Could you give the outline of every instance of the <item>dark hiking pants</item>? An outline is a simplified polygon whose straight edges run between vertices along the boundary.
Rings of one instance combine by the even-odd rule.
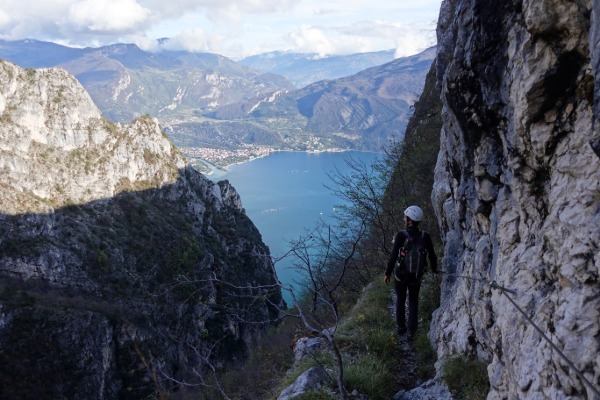
[[[408,328],[408,332],[414,334],[417,328],[418,320],[418,307],[419,293],[421,281],[414,275],[407,275],[403,276],[400,276],[400,280],[395,279],[395,291],[397,296],[396,311],[396,319],[399,331],[406,327]],[[408,293],[409,312],[408,319],[408,326],[407,326],[405,316],[406,303],[407,293]]]

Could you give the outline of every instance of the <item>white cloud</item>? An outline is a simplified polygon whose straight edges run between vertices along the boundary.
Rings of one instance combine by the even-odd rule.
[[[0,10],[0,30],[2,30],[7,29],[11,20],[10,16],[4,11],[2,10]]]
[[[317,53],[321,56],[332,54],[335,49],[334,44],[329,40],[324,32],[320,29],[309,26],[301,26],[298,32],[289,34],[289,39],[293,44],[294,50],[301,52],[312,52]]]
[[[53,41],[78,46],[96,46],[122,42],[133,42],[148,50],[156,48],[155,39],[169,37],[169,46],[192,51],[209,51],[236,58],[267,51],[288,50],[303,52],[315,52],[322,55],[398,48],[398,55],[406,55],[434,44],[433,22],[437,17],[441,0],[371,0],[367,2],[361,0],[97,0],[0,0],[0,38],[12,40],[30,38]]]
[[[160,50],[160,46],[157,40],[144,35],[132,34],[133,35],[128,35],[124,37],[124,41],[128,43],[133,43],[137,45],[141,49],[145,51],[151,52],[155,52]]]
[[[225,21],[236,20],[240,15],[251,14],[266,14],[283,11],[291,10],[302,1],[300,0],[195,0],[140,0],[144,5],[153,10],[164,19],[177,19],[185,15],[192,13],[205,13],[209,19],[220,22]]]
[[[64,8],[58,10],[50,4],[33,0],[3,0],[0,4],[0,14],[8,16],[9,20],[0,25],[0,36],[9,40],[16,39],[22,39],[28,37],[35,37],[46,32],[59,32],[58,25],[64,13]]]
[[[402,57],[418,53],[435,44],[435,31],[433,23],[428,27],[416,27],[396,22],[384,21],[361,21],[356,23],[342,26],[301,26],[296,32],[288,34],[287,39],[294,51],[303,52],[313,52],[323,56],[333,54],[341,54],[376,51],[383,49],[396,49],[396,57]]]
[[[84,0],[72,4],[68,13],[68,21],[73,24],[76,28],[94,32],[122,32],[133,31],[138,28],[149,19],[151,12],[149,9],[143,7],[134,0]]]
[[[333,9],[319,8],[314,10],[313,11],[313,15],[317,16],[331,14],[336,12],[337,11]]]
[[[374,51],[378,49],[369,38],[363,37],[359,35],[346,35],[337,33],[335,29],[326,29],[317,27],[303,26],[297,32],[289,34],[288,39],[292,45],[291,49],[296,52],[311,53],[316,53],[321,57],[336,54],[344,54]],[[392,48],[392,46],[388,46],[387,49]]]
[[[194,29],[186,29],[174,37],[169,39],[162,47],[163,49],[170,50],[184,50],[190,52],[213,52],[218,53],[222,45],[223,38],[218,35],[214,35],[207,32],[200,28],[196,28]]]
[[[363,38],[371,43],[378,42],[385,42],[390,43],[389,49],[396,48],[396,57],[401,57],[415,54],[435,45],[435,25],[434,21],[419,24],[390,21],[375,20],[373,21],[362,21],[355,24],[342,27],[338,29],[340,34],[350,37]]]

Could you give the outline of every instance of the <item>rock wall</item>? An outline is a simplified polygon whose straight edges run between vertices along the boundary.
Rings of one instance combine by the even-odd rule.
[[[592,73],[594,74],[596,85],[595,83],[594,101],[595,105],[594,112],[594,117],[592,139],[591,144],[596,154],[600,156],[600,84],[596,83],[600,81],[600,0],[593,0],[593,5],[591,15],[590,44],[590,49],[592,56]]]
[[[86,92],[72,76],[61,70],[25,70],[0,60],[0,398],[36,398],[135,399],[164,396],[178,388],[174,381],[197,382],[209,362],[221,366],[244,355],[248,343],[260,333],[283,305],[270,255],[253,223],[246,217],[239,195],[228,182],[214,183],[187,165],[183,157],[162,132],[156,120],[145,116],[122,126],[104,120]]]
[[[595,399],[593,391],[510,303],[509,296],[593,385],[600,388],[600,155],[593,142],[599,138],[600,69],[598,61],[600,1],[520,0],[495,2],[478,0],[444,0],[438,24],[438,80],[442,86],[443,124],[434,191],[432,197],[445,244],[443,266],[446,273],[442,289],[442,306],[435,313],[430,338],[440,357],[457,353],[472,354],[489,363],[488,372],[491,388],[487,399]],[[492,281],[512,292],[492,288]]]

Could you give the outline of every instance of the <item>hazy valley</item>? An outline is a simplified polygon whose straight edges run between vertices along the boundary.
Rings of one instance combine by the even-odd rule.
[[[16,42],[0,41],[0,56],[24,67],[61,67],[72,73],[84,86],[105,117],[114,122],[128,122],[136,116],[149,115],[157,118],[175,144],[194,160],[200,153],[208,161],[220,166],[249,159],[273,150],[323,151],[340,149],[378,151],[392,140],[401,140],[413,105],[422,89],[426,72],[434,57],[435,48],[418,55],[394,60],[390,52],[361,54],[317,59],[310,55],[272,54],[236,62],[215,54],[195,54],[180,52],[147,53],[132,45],[117,45],[100,48],[75,49],[44,42],[27,40]],[[328,79],[296,89],[289,81],[298,81],[300,71],[316,79],[323,77]],[[289,63],[288,68],[274,68],[272,64],[283,66]],[[274,70],[288,76],[278,75],[269,70]],[[250,69],[247,65],[267,70]]]

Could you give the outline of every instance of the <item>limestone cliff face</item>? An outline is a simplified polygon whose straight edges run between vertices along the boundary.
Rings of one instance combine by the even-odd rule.
[[[0,80],[3,85],[0,91],[0,113],[2,121],[0,128],[0,168],[3,184],[11,186],[15,190],[3,191],[2,196],[21,196],[11,203],[7,197],[2,199],[3,211],[12,213],[34,211],[44,211],[51,207],[56,207],[110,197],[125,189],[138,189],[156,187],[177,181],[178,170],[185,167],[184,159],[161,133],[159,125],[149,117],[140,118],[128,125],[115,125],[101,118],[101,114],[87,93],[72,75],[61,69],[24,70],[12,64],[3,62],[0,66]]]
[[[590,44],[590,51],[592,55],[592,70],[595,80],[594,105],[595,103],[592,141],[592,145],[596,153],[600,156],[600,84],[597,83],[600,82],[600,0],[594,0],[591,15]]]
[[[125,125],[115,125],[104,120],[86,92],[72,76],[61,70],[25,70],[4,61],[0,63],[0,398],[84,398],[89,399],[144,398],[175,387],[169,378],[190,382],[198,379],[208,362],[219,363],[239,357],[250,339],[257,335],[282,304],[280,293],[274,287],[276,279],[269,253],[253,223],[246,217],[238,194],[226,181],[215,184],[186,165],[184,159],[163,134],[156,121],[146,116]],[[241,289],[253,285],[262,289]]]
[[[487,399],[594,399],[593,392],[499,290],[490,288],[490,280],[515,292],[509,295],[595,386],[600,388],[600,153],[597,146],[599,135],[600,97],[599,30],[600,2],[555,0],[469,1],[444,0],[438,26],[438,78],[442,86],[443,125],[433,198],[445,244],[444,270],[459,276],[444,277],[442,307],[436,312],[431,336],[439,355],[469,352],[489,362],[488,373],[492,388]]]

